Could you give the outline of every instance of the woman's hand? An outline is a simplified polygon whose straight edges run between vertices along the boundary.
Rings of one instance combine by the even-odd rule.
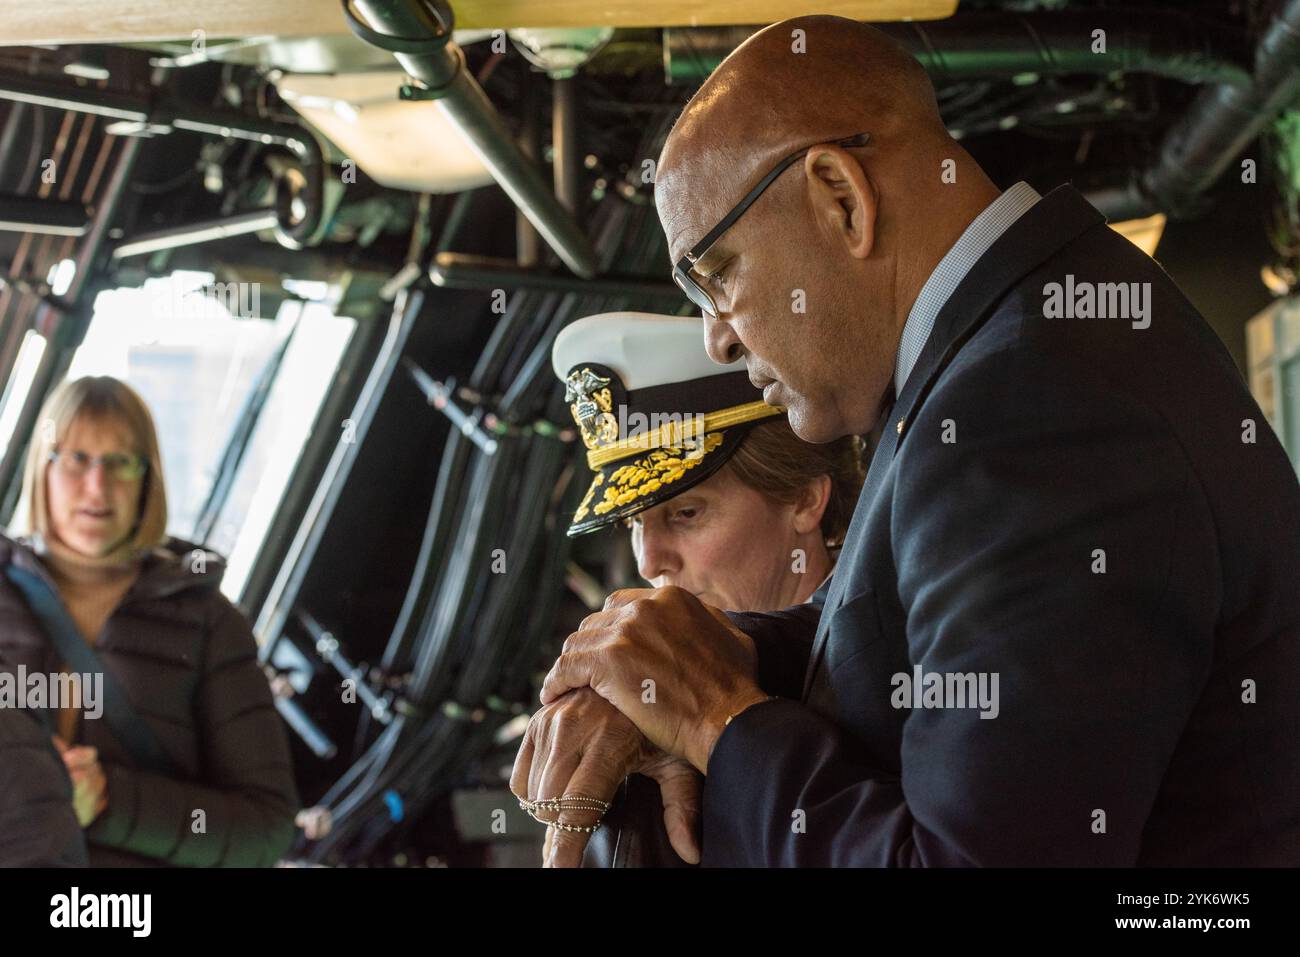
[[[63,759],[74,788],[73,807],[79,824],[84,828],[89,826],[107,807],[106,777],[98,760],[97,749],[91,746],[69,746],[55,735],[53,740]]]
[[[532,715],[511,776],[511,790],[522,800],[538,800],[580,795],[610,802],[626,774],[640,772],[659,782],[664,806],[664,822],[673,848],[688,863],[698,863],[700,851],[696,832],[700,812],[701,776],[688,764],[653,747],[632,722],[590,688],[579,688],[564,694]],[[590,834],[548,828],[544,849],[544,867],[579,867]],[[600,820],[600,812],[593,810],[564,810],[544,819],[577,826],[593,826]]]

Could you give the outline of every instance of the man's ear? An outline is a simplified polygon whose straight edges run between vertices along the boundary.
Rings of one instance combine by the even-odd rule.
[[[804,160],[805,180],[813,210],[820,227],[835,241],[842,242],[849,254],[863,260],[869,256],[874,245],[878,198],[874,185],[859,162],[843,148],[832,144],[823,144],[811,147]]]
[[[803,487],[795,504],[793,516],[795,530],[799,535],[807,534],[819,528],[828,503],[832,488],[832,479],[827,475],[821,475],[806,483]]]

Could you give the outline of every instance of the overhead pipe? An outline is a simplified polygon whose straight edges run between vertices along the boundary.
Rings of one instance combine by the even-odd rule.
[[[1181,117],[1166,132],[1153,162],[1121,183],[1087,193],[1089,200],[1112,221],[1139,218],[1158,212],[1187,217],[1199,211],[1201,200],[1230,164],[1300,92],[1300,0],[1288,0],[1265,30],[1257,46],[1250,81],[1244,85],[1221,83],[1202,90]]]
[[[54,110],[87,113],[119,121],[145,122],[149,117],[148,105],[138,97],[91,87],[71,87],[63,83],[53,83],[36,77],[4,75],[0,77],[0,99],[46,107]]]
[[[0,195],[0,230],[75,237],[83,236],[87,231],[90,216],[86,208],[81,203],[59,200],[41,199],[4,193]]]
[[[937,84],[997,76],[1144,72],[1184,82],[1206,84],[1186,112],[1166,132],[1154,162],[1125,181],[1088,192],[1088,198],[1111,220],[1137,218],[1161,212],[1177,216],[1196,212],[1200,200],[1241,152],[1300,92],[1300,0],[1286,0],[1250,54],[1247,39],[1237,30],[1186,13],[1144,9],[970,14],[933,22],[878,25],[918,57]],[[665,31],[665,69],[671,82],[698,82],[757,28],[735,27]],[[1106,54],[1092,54],[1093,30],[1105,30]]]
[[[539,171],[526,159],[484,91],[464,67],[464,53],[450,40],[454,21],[449,7],[441,0],[342,0],[342,9],[351,29],[361,40],[392,53],[405,70],[423,85],[407,94],[412,98],[433,100],[456,125],[486,168],[570,269],[583,278],[595,277],[600,267],[593,244],[547,186]],[[353,5],[366,18],[364,23],[352,10]]]
[[[278,216],[276,227],[278,241],[292,249],[316,243],[322,225],[324,160],[320,144],[308,128],[228,112],[163,101],[155,102],[133,95],[84,87],[69,87],[35,78],[0,75],[0,99],[105,117],[129,125],[133,133],[155,135],[178,129],[224,138],[235,138],[284,147],[296,156],[303,178],[301,190],[285,175],[276,179],[274,203]]]
[[[1246,87],[1219,83],[1200,92],[1189,107],[1164,136],[1157,158],[1139,179],[1139,190],[1150,206],[1177,214],[1192,211],[1198,198],[1209,190],[1232,162],[1296,96],[1300,86],[1300,0],[1287,0],[1257,43],[1252,80]]]
[[[279,222],[279,214],[274,208],[241,213],[226,217],[202,221],[180,227],[148,233],[121,242],[113,249],[112,256],[115,260],[166,250],[174,249],[276,228]]]
[[[1023,13],[985,12],[958,15],[944,20],[873,24],[897,41],[921,62],[937,86],[980,78],[1006,77],[1022,74],[1047,75],[1145,72],[1190,83],[1213,83],[1239,87],[1250,86],[1249,45],[1245,36],[1216,21],[1161,9],[1088,10]],[[664,67],[669,83],[702,82],[723,59],[761,26],[730,27],[670,28],[664,29]],[[1105,53],[1092,53],[1096,30],[1105,31]]]
[[[529,83],[523,87],[523,114],[520,147],[527,160],[535,165],[539,162],[542,154],[540,123],[538,117],[540,110],[540,96],[536,85]],[[541,260],[541,242],[538,232],[522,211],[516,207],[516,258],[519,266],[529,268],[537,265]]]
[[[505,289],[528,289],[546,292],[558,292],[653,299],[671,303],[686,303],[681,291],[674,283],[642,277],[608,274],[585,280],[564,273],[517,267],[515,261],[490,257],[442,252],[435,255],[430,267],[429,276],[434,285],[444,288],[478,290]]]
[[[571,76],[552,78],[552,163],[555,194],[558,201],[573,214],[578,210],[578,156],[575,96],[575,78]]]

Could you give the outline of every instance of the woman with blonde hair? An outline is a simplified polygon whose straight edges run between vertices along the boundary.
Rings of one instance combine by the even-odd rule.
[[[0,542],[0,671],[50,689],[48,700],[26,702],[34,717],[46,723],[72,780],[74,812],[84,830],[91,866],[270,866],[288,849],[297,803],[287,744],[247,621],[218,589],[224,563],[216,554],[166,534],[167,504],[156,430],[146,404],[127,384],[106,375],[65,382],[46,400],[29,448],[17,524]]]

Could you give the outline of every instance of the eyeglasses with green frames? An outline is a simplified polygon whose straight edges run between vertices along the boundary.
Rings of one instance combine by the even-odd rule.
[[[128,453],[107,453],[96,457],[79,450],[52,450],[49,455],[49,459],[61,473],[71,478],[82,478],[96,465],[102,464],[106,475],[116,481],[124,483],[135,481],[141,478],[148,470],[148,462],[141,456]]]

